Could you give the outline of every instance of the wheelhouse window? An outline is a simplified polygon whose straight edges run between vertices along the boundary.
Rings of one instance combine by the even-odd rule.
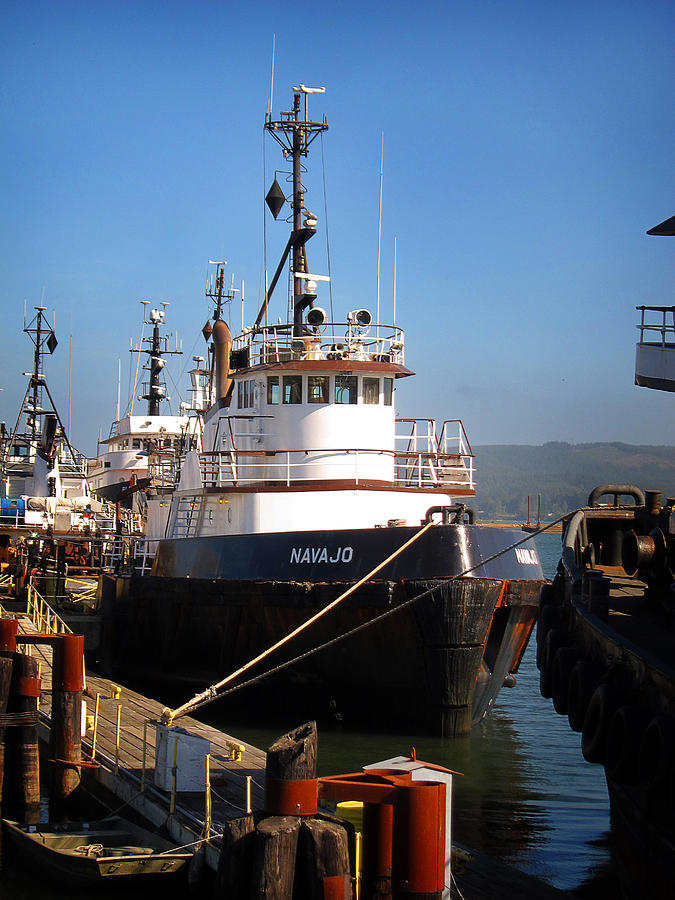
[[[238,401],[238,409],[253,407],[254,403],[254,380],[239,381],[237,385]]]
[[[308,403],[329,403],[329,376],[308,376]]]
[[[283,387],[282,400],[283,404],[302,404],[302,375],[289,375],[283,377]]]
[[[268,376],[267,381],[267,403],[270,405],[275,405],[279,404],[279,376]]]
[[[363,404],[374,405],[379,404],[379,379],[371,377],[363,377]]]
[[[394,379],[385,377],[384,380],[384,405],[391,406],[393,402]]]
[[[345,375],[337,375],[335,378],[335,404],[356,404],[357,400],[357,376]]]

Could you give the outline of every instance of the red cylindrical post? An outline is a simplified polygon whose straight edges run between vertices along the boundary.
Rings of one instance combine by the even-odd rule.
[[[81,728],[84,638],[80,635],[63,634],[54,645],[51,745],[51,756],[53,765],[50,818],[55,821],[74,813],[75,796],[80,783],[81,743]]]
[[[363,879],[365,896],[381,899],[392,897],[392,850],[393,828],[393,807],[391,803],[364,803],[363,816]]]
[[[393,861],[392,877],[394,898],[405,898],[409,900],[416,897],[428,900],[436,897],[440,900],[444,886],[445,850],[445,784],[430,782],[413,782],[409,785],[397,786],[394,806]]]
[[[16,638],[18,627],[18,620],[3,618],[0,621],[0,652],[12,653],[16,652]]]

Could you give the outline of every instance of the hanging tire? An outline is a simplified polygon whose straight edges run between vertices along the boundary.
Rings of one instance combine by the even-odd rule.
[[[642,737],[639,752],[639,782],[646,790],[653,792],[668,790],[675,757],[675,720],[668,716],[658,715],[650,721]]]
[[[610,721],[620,702],[619,694],[611,684],[601,684],[594,691],[589,702],[584,719],[582,734],[582,752],[585,759],[592,763],[604,763],[605,759],[607,737]]]
[[[635,704],[621,706],[616,710],[609,723],[605,752],[605,765],[607,776],[617,783],[633,784],[637,781],[639,772],[639,755],[641,740],[649,722],[650,714]]]
[[[599,671],[594,665],[586,661],[579,661],[571,670],[568,686],[567,702],[569,723],[572,730],[578,733],[582,731],[587,708],[598,681]]]
[[[553,664],[556,653],[560,647],[567,645],[570,641],[570,636],[566,631],[556,628],[550,628],[542,645],[540,675],[540,692],[544,698],[550,698],[552,695],[552,686]]]
[[[551,680],[551,694],[554,708],[558,714],[566,715],[568,711],[568,701],[569,685],[571,672],[578,660],[578,652],[574,646],[565,646],[558,649],[553,660],[553,664]]]
[[[548,606],[541,610],[536,634],[537,644],[537,666],[541,671],[541,663],[544,643],[547,635],[552,628],[560,628],[563,621],[563,612],[561,607],[553,606]]]

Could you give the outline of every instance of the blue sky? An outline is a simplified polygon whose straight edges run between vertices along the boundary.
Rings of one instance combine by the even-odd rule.
[[[675,7],[669,2],[419,2],[343,2],[303,4],[202,2],[27,2],[4,5],[0,50],[0,184],[3,212],[0,225],[1,417],[13,423],[32,355],[22,316],[41,301],[55,316],[59,348],[47,364],[48,381],[65,418],[67,411],[68,345],[72,334],[72,439],[84,452],[93,452],[99,427],[106,433],[115,408],[118,357],[126,396],[130,338],[140,335],[140,299],[171,301],[167,322],[183,341],[184,359],[168,363],[175,380],[204,343],[200,331],[209,311],[203,293],[208,257],[228,260],[228,276],[246,283],[247,311],[255,317],[263,268],[263,196],[282,160],[273,141],[263,145],[262,126],[270,91],[272,45],[275,40],[274,112],[290,108],[292,85],[326,86],[326,95],[311,99],[311,110],[328,118],[329,130],[309,161],[307,206],[319,215],[321,234],[309,245],[312,269],[326,272],[325,226],[327,214],[335,312],[375,306],[380,152],[384,134],[381,282],[382,320],[391,319],[394,237],[397,242],[397,320],[406,332],[406,362],[418,375],[399,384],[396,407],[401,415],[462,419],[473,444],[614,441],[675,444],[673,396],[633,386],[636,305],[673,304],[673,240],[645,236],[645,230],[673,214],[673,40]],[[285,225],[267,220],[267,268],[273,271],[287,236]]]

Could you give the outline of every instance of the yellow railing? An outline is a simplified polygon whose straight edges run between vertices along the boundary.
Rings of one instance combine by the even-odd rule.
[[[73,633],[70,628],[58,615],[36,589],[31,581],[28,587],[27,614],[38,631],[43,634],[52,633]]]

